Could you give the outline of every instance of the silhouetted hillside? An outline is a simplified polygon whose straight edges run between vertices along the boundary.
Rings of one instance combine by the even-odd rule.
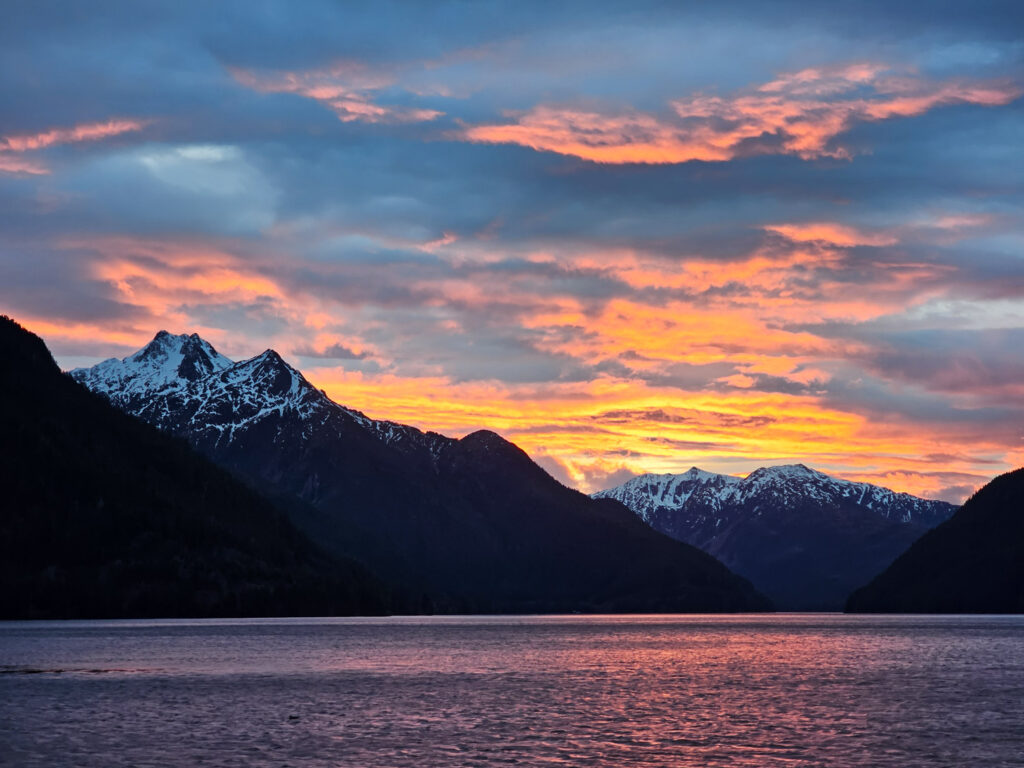
[[[314,548],[273,505],[179,441],[118,410],[60,372],[42,341],[7,317],[0,317],[0,582],[0,618],[304,615],[377,613],[389,610],[387,590],[361,567],[326,556]]]
[[[884,572],[850,596],[847,606],[849,612],[967,613],[1024,613],[1024,469],[1019,469],[996,478],[974,494],[952,518],[920,538]]]

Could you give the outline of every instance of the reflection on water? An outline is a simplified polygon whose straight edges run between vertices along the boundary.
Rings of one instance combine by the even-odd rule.
[[[938,766],[1024,765],[1024,617],[856,617],[833,615],[777,615],[773,616],[479,617],[217,621],[51,622],[0,624],[0,763],[21,766],[479,766],[483,765],[692,766]]]

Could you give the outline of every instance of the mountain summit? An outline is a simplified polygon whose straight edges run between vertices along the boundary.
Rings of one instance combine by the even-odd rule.
[[[173,335],[161,330],[147,346],[123,359],[110,359],[90,368],[73,369],[69,374],[89,389],[108,398],[113,404],[167,431],[183,436],[206,451],[226,447],[248,430],[287,430],[296,423],[316,421],[320,428],[328,427],[338,438],[354,431],[374,433],[387,442],[430,445],[443,436],[388,422],[371,420],[361,413],[333,402],[271,348],[249,359],[234,363],[196,334]]]
[[[160,330],[151,342],[134,354],[122,360],[111,358],[89,369],[78,369],[72,372],[72,376],[95,391],[108,392],[118,392],[121,397],[175,385],[184,381],[193,381],[233,365],[231,360],[219,354],[211,345],[196,334],[175,336]]]
[[[738,573],[750,579],[782,608],[805,610],[840,610],[849,592],[878,573],[923,533],[947,519],[957,508],[945,502],[927,500],[868,484],[841,480],[799,464],[759,468],[744,478],[707,472],[694,467],[682,474],[645,474],[593,496],[621,501],[653,528],[714,555]]]
[[[467,612],[630,611],[735,611],[767,608],[770,604],[750,586],[708,555],[650,529],[618,502],[592,499],[559,484],[517,447],[490,431],[479,431],[457,439],[392,422],[375,420],[332,401],[272,350],[236,364],[197,336],[161,334],[133,356],[70,372],[72,376],[122,409],[190,442],[208,457],[242,477],[288,508],[295,523],[332,554],[353,556],[421,601],[422,609]]]

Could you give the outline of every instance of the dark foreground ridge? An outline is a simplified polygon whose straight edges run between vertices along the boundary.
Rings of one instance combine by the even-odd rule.
[[[135,355],[71,372],[74,377],[124,410],[190,442],[200,452],[287,508],[293,521],[316,542],[335,555],[353,557],[413,597],[417,610],[452,613],[608,612],[708,612],[766,610],[771,604],[750,585],[709,555],[652,530],[618,501],[594,500],[557,482],[517,447],[491,431],[479,431],[458,440],[387,421],[378,421],[333,402],[272,350],[245,361],[233,362],[197,336],[161,334]]]
[[[181,442],[122,412],[61,373],[41,339],[0,315],[0,473],[3,501],[0,505],[0,618],[77,618],[378,614],[392,610],[389,592],[361,566],[321,554],[273,505]]]
[[[1024,468],[997,477],[974,494],[951,519],[924,535],[886,570],[867,585],[852,594],[847,605],[848,612],[909,613],[1024,613]]]

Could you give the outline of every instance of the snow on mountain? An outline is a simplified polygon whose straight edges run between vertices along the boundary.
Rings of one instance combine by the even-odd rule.
[[[692,516],[700,516],[705,509],[718,511],[724,508],[745,506],[757,502],[778,505],[802,504],[812,501],[822,504],[840,505],[850,504],[876,513],[882,518],[899,522],[920,522],[933,526],[951,514],[952,505],[920,498],[866,483],[846,481],[809,468],[802,464],[758,468],[745,478],[707,472],[694,467],[682,474],[645,474],[631,479],[622,485],[592,494],[596,498],[612,498],[620,501],[649,523],[657,512],[675,511]]]
[[[433,455],[455,440],[392,422],[372,420],[360,412],[334,403],[272,349],[238,363],[216,351],[212,345],[195,334],[173,335],[161,330],[143,349],[123,359],[110,359],[90,368],[70,370],[70,375],[89,389],[107,397],[115,405],[166,431],[188,436],[195,444],[209,448],[222,447],[247,431],[272,423],[277,431],[299,424],[306,438],[325,428],[335,434],[354,428],[364,429],[386,443],[411,450],[426,449]]]
[[[684,509],[695,495],[712,509],[719,509],[724,500],[730,498],[741,481],[737,478],[708,472],[693,467],[684,474],[646,474],[632,479],[620,486],[593,494],[594,498],[612,498],[622,502],[649,524],[655,511],[661,509]]]
[[[233,361],[217,352],[211,345],[196,334],[176,336],[162,330],[141,350],[123,359],[111,358],[90,368],[81,368],[70,371],[73,377],[93,391],[126,398],[143,393],[157,392],[167,387],[176,387],[187,381],[193,381],[214,372],[223,370],[234,365]]]

